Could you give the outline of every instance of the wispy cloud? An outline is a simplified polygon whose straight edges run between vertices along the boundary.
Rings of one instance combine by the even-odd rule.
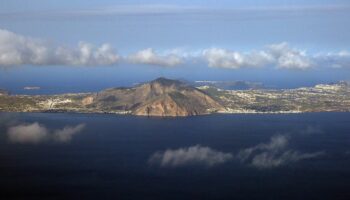
[[[119,5],[104,7],[88,9],[84,9],[72,11],[62,11],[67,14],[82,15],[153,15],[158,14],[156,15],[163,14],[177,14],[196,13],[206,11],[207,9],[203,7],[193,6],[186,6],[166,4],[138,4],[134,5]]]
[[[310,125],[308,126],[304,129],[299,132],[302,134],[309,135],[316,134],[320,134],[325,132],[320,128],[322,127],[318,126],[314,126]]]
[[[350,68],[350,51],[344,50],[343,51],[335,52],[324,53],[320,53],[315,56],[315,59],[320,63],[324,63],[322,64],[327,65],[333,68]]]
[[[208,6],[192,5],[170,4],[124,4],[122,5],[112,5],[88,8],[52,10],[50,12],[43,10],[30,11],[12,12],[6,12],[0,13],[0,18],[14,19],[19,19],[27,17],[42,18],[54,17],[57,18],[71,17],[100,16],[148,16],[171,15],[203,15],[207,16],[210,15],[214,16],[227,15],[231,14],[235,16],[245,16],[250,15],[257,19],[262,14],[257,15],[258,12],[270,16],[279,17],[288,15],[296,12],[300,14],[304,13],[309,14],[329,12],[335,12],[350,11],[350,5],[335,4],[321,5],[285,5],[281,6],[277,5],[255,6],[222,6],[216,5]]]
[[[297,151],[286,148],[288,147],[289,138],[284,135],[277,135],[272,137],[269,143],[262,143],[255,146],[249,148],[243,149],[237,154],[237,158],[239,161],[261,169],[272,168],[277,167],[302,160],[307,159],[318,157],[324,154],[324,152],[305,153],[301,153]]]
[[[34,144],[41,143],[46,141],[63,142],[69,142],[75,134],[81,132],[84,128],[86,124],[79,124],[75,126],[67,126],[62,129],[50,130],[43,125],[36,122],[29,124],[21,124],[14,126],[9,127],[7,133],[8,138],[10,142],[16,143],[20,143],[24,144],[27,143]]]
[[[220,151],[214,150],[208,147],[204,147],[199,145],[195,145],[190,147],[177,149],[173,150],[174,149],[170,149],[163,151],[157,152],[150,157],[149,162],[151,164],[156,164],[162,167],[178,167],[192,165],[199,165],[209,167],[227,162],[233,158],[233,154],[221,152]]]
[[[67,142],[71,141],[72,137],[76,134],[80,132],[85,128],[85,124],[79,124],[79,125],[71,127],[72,126],[67,126],[62,129],[56,130],[55,130],[53,134],[53,138],[55,141],[62,142]]]
[[[191,165],[208,166],[212,166],[224,163],[231,160],[237,161],[245,165],[260,169],[267,169],[279,167],[303,160],[317,158],[325,154],[325,151],[309,152],[300,152],[289,147],[291,136],[284,134],[279,134],[271,137],[269,142],[261,143],[251,147],[241,149],[236,153],[222,152],[212,149],[209,147],[205,147],[198,145],[176,149],[168,149],[164,151],[160,151],[153,154],[149,159],[149,164],[158,165],[162,167],[170,167],[172,168]],[[314,134],[323,133],[322,129],[318,126],[309,126],[294,133],[296,134]]]

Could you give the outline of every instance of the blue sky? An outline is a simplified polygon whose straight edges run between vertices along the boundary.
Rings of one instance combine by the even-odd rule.
[[[243,80],[258,81],[279,87],[293,87],[340,80],[349,80],[350,71],[350,2],[343,0],[317,0],[303,1],[299,0],[223,1],[184,0],[172,1],[114,1],[110,0],[82,1],[13,0],[9,1],[1,0],[0,8],[0,87],[14,89],[27,85],[34,85],[58,87],[73,87],[77,90],[95,90],[118,85],[126,85],[162,76],[195,80]]]

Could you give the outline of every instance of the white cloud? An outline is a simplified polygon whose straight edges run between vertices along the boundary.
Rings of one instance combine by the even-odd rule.
[[[233,158],[232,154],[228,153],[224,153],[219,151],[214,150],[208,147],[203,147],[199,145],[195,145],[197,146],[193,146],[186,148],[182,148],[174,150],[170,149],[162,152],[158,152],[152,155],[148,161],[152,164],[158,164],[162,167],[177,167],[191,165],[202,165],[210,167],[215,165],[224,163]]]
[[[271,63],[272,59],[271,55],[270,55],[263,51],[248,53],[241,53],[224,49],[216,48],[212,48],[210,49],[206,49],[202,52],[204,57],[207,61],[209,66],[212,67],[216,67],[236,69],[244,67],[260,67],[269,63]]]
[[[103,44],[99,47],[96,47],[91,44],[84,42],[80,42],[76,49],[72,49],[64,47],[59,47],[56,49],[55,56],[58,59],[57,64],[74,65],[109,65],[116,64],[119,59],[119,57],[114,51],[110,44]]]
[[[231,51],[224,49],[217,48],[205,49],[203,52],[203,57],[208,63],[209,67],[215,67],[235,69],[250,67],[264,67],[269,65],[273,65],[278,68],[291,69],[296,69],[303,70],[311,68],[313,65],[312,59],[308,57],[304,51],[299,50],[292,48],[286,43],[284,43],[269,45],[265,49],[258,51],[255,50],[247,53],[243,53],[235,51]]]
[[[54,131],[53,136],[54,140],[61,142],[69,142],[75,134],[79,133],[80,132],[85,128],[85,124],[80,124],[78,125],[73,127],[69,126],[64,127],[63,129]]]
[[[73,65],[77,66],[92,65],[111,65],[117,63],[119,56],[117,55],[109,44],[104,44],[99,47],[96,47],[91,44],[84,42],[80,42],[78,46],[74,48],[72,48],[65,46],[56,46],[52,45],[46,41],[29,37],[22,36],[0,28],[0,66],[27,65]]]
[[[287,42],[281,42],[283,43],[271,44],[266,46],[261,49],[255,49],[245,52],[236,51],[220,48],[208,48],[203,50],[193,51],[187,51],[183,49],[174,49],[170,51],[166,51],[162,54],[156,54],[154,50],[150,48],[134,54],[135,61],[133,63],[151,64],[156,65],[173,66],[187,62],[187,64],[192,61],[196,61],[199,59],[204,59],[207,63],[209,67],[225,68],[230,69],[253,68],[258,68],[273,67],[277,69],[298,70],[306,70],[318,67],[350,68],[350,52],[345,50],[335,53],[323,53],[309,54],[304,50],[291,47]]]
[[[306,51],[290,47],[289,43],[283,42],[278,44],[272,44],[260,49],[253,50],[246,52],[232,51],[227,49],[217,48],[213,48],[201,49],[197,51],[186,51],[182,48],[159,52],[151,48],[144,49],[130,55],[125,56],[127,62],[135,64],[143,64],[161,66],[167,67],[185,64],[204,59],[210,67],[234,69],[247,68],[247,67],[260,68],[271,66],[280,69],[306,70],[315,67],[323,66],[337,68],[350,68],[350,51],[341,51],[334,53],[321,53],[309,55]],[[117,64],[121,58],[115,51],[111,45],[106,43],[98,47],[86,42],[79,42],[76,47],[72,47],[65,45],[55,45],[44,40],[23,36],[0,28],[0,67],[24,65],[57,65],[80,66],[89,66],[112,65]]]
[[[10,127],[7,132],[8,140],[14,143],[28,143],[35,144],[47,141],[65,142],[69,142],[72,139],[73,135],[74,135],[80,132],[84,129],[85,125],[83,124],[79,124],[76,126],[70,127],[72,126],[67,126],[62,129],[55,130],[51,131],[45,127],[46,126],[40,124],[37,122],[30,124],[22,124]]]
[[[313,65],[311,58],[307,56],[305,51],[297,50],[299,49],[292,48],[287,44],[289,43],[282,42],[284,43],[270,45],[268,48],[268,51],[271,56],[275,58],[275,63],[278,68],[293,69],[297,69],[304,70],[312,67]]]
[[[35,123],[29,124],[24,124],[12,127],[9,128],[7,134],[10,141],[16,143],[39,143],[47,139],[48,131],[45,127],[36,122]]]
[[[288,164],[292,162],[296,162],[300,160],[313,158],[319,156],[323,154],[323,152],[307,153],[301,153],[297,151],[287,149],[289,140],[287,136],[283,135],[278,135],[272,137],[269,143],[265,143],[259,144],[253,147],[247,148],[240,151],[237,155],[237,159],[243,163],[246,163],[255,167],[260,168],[271,168],[280,166]]]
[[[179,65],[183,63],[183,59],[179,56],[173,53],[171,53],[163,55],[157,53],[151,48],[147,48],[129,56],[128,55],[128,60],[133,63],[140,64],[156,65],[161,66],[172,66]]]

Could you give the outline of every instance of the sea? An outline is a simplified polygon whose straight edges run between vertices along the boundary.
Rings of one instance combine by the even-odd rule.
[[[192,199],[196,200],[207,199],[274,199],[278,200],[313,199],[317,200],[328,199],[350,199],[350,113],[312,113],[290,114],[222,114],[188,117],[171,118],[141,117],[126,115],[99,114],[51,113],[0,113],[0,199],[121,199]]]

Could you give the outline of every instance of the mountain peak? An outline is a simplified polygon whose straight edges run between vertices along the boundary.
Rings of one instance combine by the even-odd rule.
[[[162,77],[160,77],[156,79],[150,82],[153,83],[158,83],[158,84],[166,86],[177,85],[182,84],[180,85],[184,84],[184,83],[178,80],[170,79]]]
[[[122,89],[120,88],[102,91],[96,96],[94,96],[92,101],[89,106],[104,110],[112,111],[115,110],[122,110],[136,115],[151,116],[182,116],[206,114],[224,109],[223,106],[205,93],[181,81],[169,79],[161,77],[147,83],[130,88]]]

